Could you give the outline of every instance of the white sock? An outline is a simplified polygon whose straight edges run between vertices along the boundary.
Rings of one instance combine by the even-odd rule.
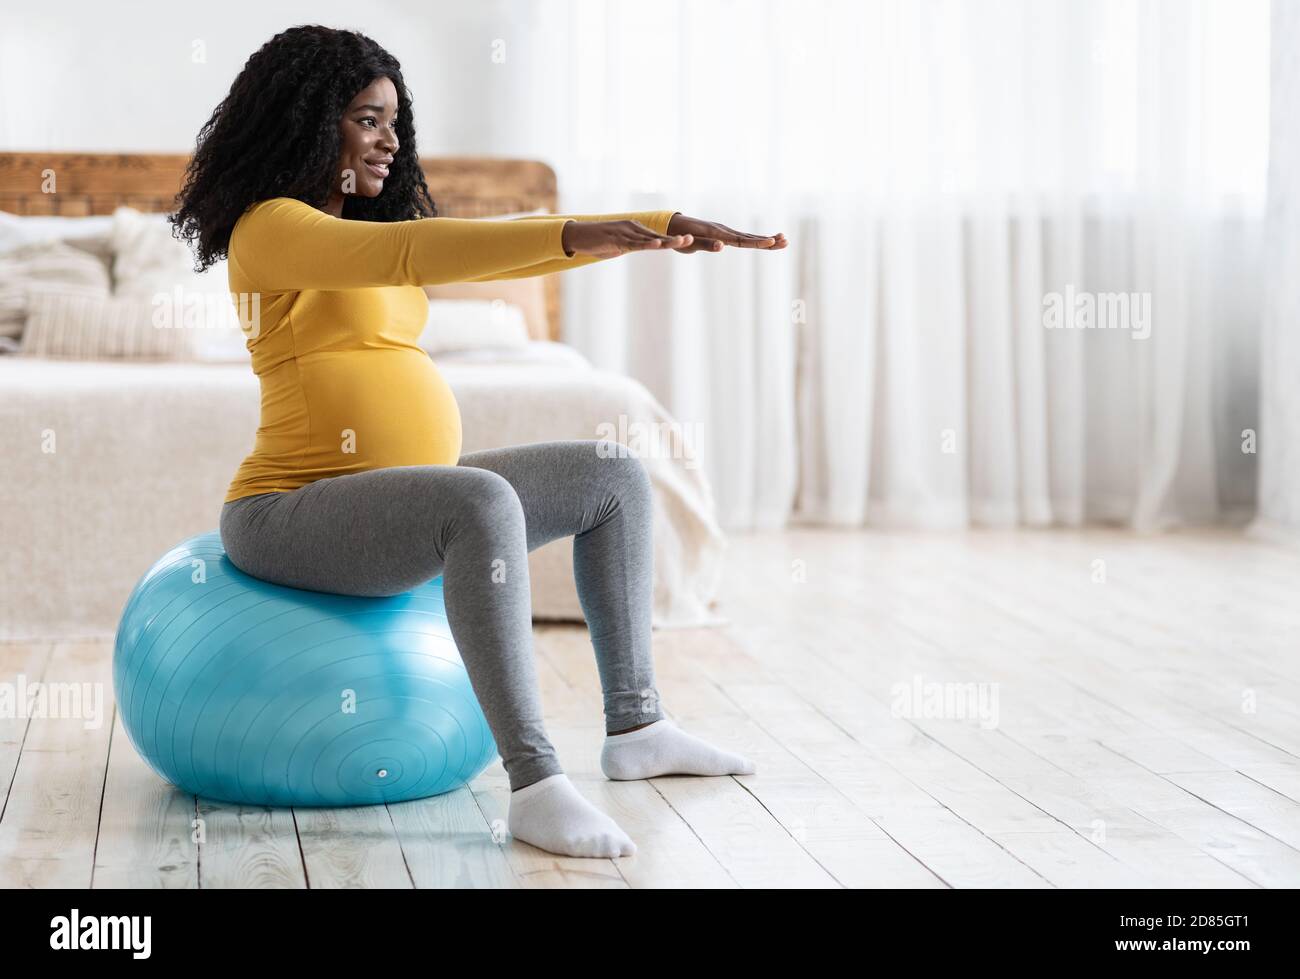
[[[718,749],[704,741],[679,729],[669,719],[662,719],[635,731],[606,736],[601,756],[601,767],[608,778],[616,780],[644,779],[667,774],[681,774],[715,776],[734,774],[747,775],[756,772],[756,766],[745,757]]]
[[[636,845],[612,819],[585,799],[563,772],[539,780],[511,793],[508,815],[508,828],[515,838],[547,851],[569,856],[609,858],[636,854]]]

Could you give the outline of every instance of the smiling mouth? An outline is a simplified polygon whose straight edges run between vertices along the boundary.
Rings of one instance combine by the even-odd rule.
[[[387,177],[389,173],[389,167],[385,164],[375,164],[368,161],[364,161],[367,167],[372,173],[381,178]]]

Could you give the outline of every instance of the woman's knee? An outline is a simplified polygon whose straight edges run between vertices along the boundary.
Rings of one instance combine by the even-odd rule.
[[[474,529],[490,532],[498,532],[511,526],[524,527],[524,516],[522,504],[512,484],[503,476],[491,470],[466,467],[461,470],[463,474],[459,504],[460,516]]]
[[[625,444],[609,440],[599,440],[591,443],[595,457],[594,468],[599,473],[601,483],[618,496],[625,504],[649,506],[652,500],[652,485],[647,467]]]

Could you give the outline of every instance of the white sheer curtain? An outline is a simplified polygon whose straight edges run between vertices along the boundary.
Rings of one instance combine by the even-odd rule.
[[[1242,451],[1242,430],[1257,428],[1259,276],[1268,115],[1267,0],[705,0],[647,3],[545,0],[498,10],[499,58],[492,81],[493,152],[548,158],[561,174],[563,210],[578,212],[667,207],[792,242],[783,252],[634,256],[566,276],[567,338],[599,363],[637,376],[694,432],[727,528],[772,527],[792,521],[944,527],[1115,521],[1142,528],[1239,516],[1254,500],[1254,455]],[[1083,295],[1133,298],[1130,318],[1115,329],[1047,329],[1044,303]],[[1150,307],[1145,338],[1136,310]]]
[[[1300,5],[1292,0],[1274,0],[1272,7],[1271,139],[1265,271],[1265,313],[1263,322],[1260,438],[1259,511],[1252,530],[1261,536],[1300,543],[1300,388],[1297,384],[1297,367],[1300,363],[1300,276],[1296,275],[1300,264],[1300,127],[1293,111],[1300,99]]]

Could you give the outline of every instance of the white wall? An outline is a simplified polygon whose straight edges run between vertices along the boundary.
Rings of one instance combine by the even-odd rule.
[[[506,73],[526,67],[521,57],[494,64],[491,57],[493,39],[505,38],[508,52],[522,48],[522,23],[537,13],[532,3],[381,0],[364,4],[326,0],[303,2],[232,2],[185,7],[157,0],[118,5],[86,0],[64,0],[58,3],[4,4],[0,17],[0,149],[106,152],[191,152],[198,132],[250,55],[275,33],[295,24],[314,23],[363,31],[399,59],[415,104],[419,150],[426,154],[491,152],[502,127],[517,123],[508,107]],[[207,61],[194,61],[195,41],[202,41]]]

